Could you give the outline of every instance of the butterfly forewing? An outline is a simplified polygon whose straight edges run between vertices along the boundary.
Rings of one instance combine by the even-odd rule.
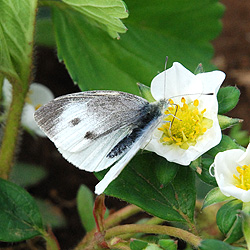
[[[82,150],[87,147],[98,138],[110,133],[125,126],[132,130],[140,116],[140,113],[142,109],[148,102],[142,98],[131,94],[114,91],[88,91],[68,95],[57,98],[46,105],[38,109],[35,114],[35,119],[40,128],[44,131],[47,136],[54,142],[57,147],[70,152],[77,152]]]

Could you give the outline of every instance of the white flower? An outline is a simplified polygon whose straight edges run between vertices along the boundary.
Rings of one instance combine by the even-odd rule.
[[[227,196],[232,196],[244,202],[250,202],[250,143],[247,148],[246,152],[240,149],[233,149],[218,153],[216,156],[213,164],[215,177],[219,187],[222,193]]]
[[[202,73],[195,75],[188,70],[179,63],[175,62],[171,68],[159,74],[152,80],[151,87],[151,91],[152,95],[156,101],[163,99],[170,99],[170,108],[165,112],[166,116],[165,123],[164,122],[156,129],[152,139],[146,147],[147,150],[152,151],[164,157],[171,162],[175,162],[182,165],[188,165],[193,161],[220,142],[221,138],[221,131],[217,117],[218,109],[218,104],[216,96],[219,89],[225,77],[224,72],[217,71]]]
[[[41,84],[37,83],[32,83],[30,86],[29,92],[26,98],[26,102],[24,106],[21,119],[21,123],[24,128],[34,133],[39,136],[43,137],[47,137],[46,136],[40,129],[37,125],[35,121],[33,116],[36,109],[52,100],[54,97],[53,93],[45,86]],[[4,105],[8,109],[10,105],[12,100],[12,86],[7,79],[4,79],[3,87]]]

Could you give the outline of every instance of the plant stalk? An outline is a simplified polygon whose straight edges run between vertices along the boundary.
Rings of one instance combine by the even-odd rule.
[[[2,143],[0,151],[0,178],[7,179],[9,175],[12,166],[18,140],[20,122],[23,108],[25,102],[25,98],[29,89],[27,84],[24,90],[20,84],[13,84],[12,101],[8,113],[7,119],[3,129],[4,135],[3,133]]]
[[[132,234],[139,233],[148,233],[159,234],[163,234],[179,238],[186,242],[190,243],[192,245],[197,248],[199,246],[202,239],[199,237],[191,233],[179,228],[170,227],[170,226],[153,225],[149,225],[129,224],[131,225],[126,225],[118,226],[111,228],[107,230],[105,236],[105,240],[108,240],[112,238],[120,235],[134,233]]]

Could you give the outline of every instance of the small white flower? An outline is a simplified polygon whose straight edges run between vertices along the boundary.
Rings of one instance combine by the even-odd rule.
[[[219,187],[222,193],[227,196],[232,196],[244,202],[250,202],[250,144],[249,144],[246,151],[239,149],[233,149],[218,153],[216,156],[213,164],[215,177]]]
[[[202,73],[195,75],[188,70],[179,63],[175,62],[171,68],[157,75],[153,80],[151,84],[151,91],[152,95],[156,101],[163,99],[170,99],[170,106],[166,112],[166,119],[156,130],[152,139],[146,147],[146,150],[153,151],[159,155],[165,157],[168,161],[177,163],[183,165],[188,165],[207,151],[218,144],[221,139],[221,131],[217,117],[218,109],[217,93],[222,83],[225,78],[225,74],[221,71],[217,71]]]
[[[54,96],[52,92],[45,86],[41,84],[37,83],[32,83],[30,86],[29,92],[26,98],[26,102],[24,106],[21,121],[22,126],[29,131],[30,131],[41,137],[46,137],[46,136],[40,129],[37,125],[35,121],[33,116],[35,111],[41,106],[47,103],[53,99],[54,99]],[[4,79],[3,87],[4,105],[8,109],[10,105],[12,100],[12,86],[7,79]]]

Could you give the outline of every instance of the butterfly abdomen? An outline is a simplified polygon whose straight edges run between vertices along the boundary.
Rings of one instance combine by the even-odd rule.
[[[148,103],[150,104],[144,106],[141,111],[141,115],[139,117],[138,115],[139,119],[135,119],[134,126],[135,126],[130,134],[129,134],[125,137],[110,151],[106,157],[109,158],[113,158],[124,153],[130,149],[130,148],[135,142],[138,138],[143,135],[144,129],[145,129],[152,124],[151,123],[157,119],[161,116],[161,110],[157,105]]]

